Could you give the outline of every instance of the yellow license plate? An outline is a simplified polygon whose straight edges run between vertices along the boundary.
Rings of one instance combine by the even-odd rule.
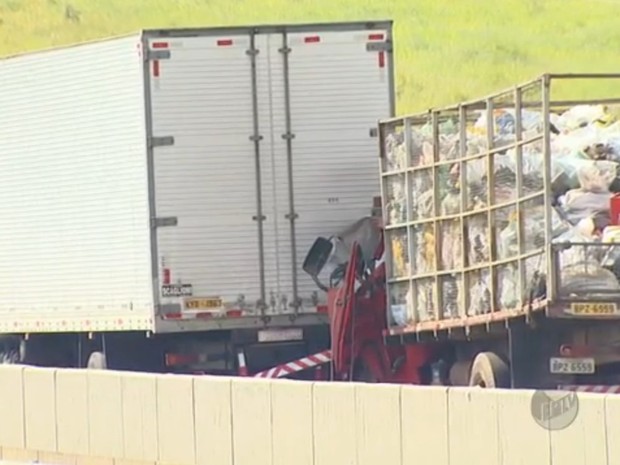
[[[223,304],[221,299],[217,298],[198,298],[194,299],[189,299],[185,301],[185,308],[188,310],[209,310],[221,308]]]
[[[578,315],[591,315],[595,316],[602,315],[613,315],[617,314],[617,307],[615,303],[572,303],[571,306],[571,313]]]

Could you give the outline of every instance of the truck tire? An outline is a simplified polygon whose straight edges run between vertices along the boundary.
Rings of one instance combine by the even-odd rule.
[[[105,354],[99,351],[95,351],[90,354],[87,364],[86,369],[94,369],[103,370],[107,369],[107,362]]]
[[[465,361],[458,361],[453,364],[450,369],[449,374],[449,379],[452,386],[469,386],[470,375],[472,366],[472,360],[467,360]]]
[[[473,362],[469,382],[469,386],[476,386],[484,388],[510,388],[510,373],[508,365],[498,356],[492,352],[481,352],[476,355]]]

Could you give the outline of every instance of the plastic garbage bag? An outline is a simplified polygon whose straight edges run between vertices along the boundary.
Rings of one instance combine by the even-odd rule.
[[[514,109],[504,109],[494,111],[494,125],[493,130],[496,135],[514,134],[516,130],[516,113]],[[521,124],[523,132],[536,131],[542,126],[542,115],[538,112],[521,109]],[[487,111],[481,111],[479,117],[474,124],[474,131],[480,134],[486,135],[487,129]]]
[[[466,313],[470,316],[472,316],[489,313],[492,307],[491,299],[490,286],[491,285],[489,273],[487,272],[480,272],[477,279],[470,283],[471,286],[469,292],[469,305]]]
[[[618,162],[620,162],[620,121],[618,121],[600,130],[601,135],[599,143],[604,144],[606,151],[606,159]]]
[[[573,189],[579,187],[588,191],[596,191],[609,190],[612,183],[617,178],[620,165],[617,162],[609,160],[593,160],[582,152],[573,152],[563,155],[554,155],[552,162],[552,176],[556,177],[561,174],[565,175],[568,187]]]
[[[435,271],[435,240],[434,229],[431,224],[425,224],[412,228],[411,232],[413,244],[413,255],[414,265],[413,272],[416,274],[425,274]]]
[[[435,296],[435,292],[434,280],[430,279],[428,280],[419,280],[415,282],[416,296],[416,300],[418,316],[418,321],[427,321],[435,319],[437,304]]]
[[[583,151],[588,147],[598,142],[602,137],[599,129],[594,126],[585,126],[557,135],[551,139],[551,144],[552,154],[555,156],[560,156],[569,154],[576,151]]]
[[[512,310],[518,307],[524,303],[542,296],[537,287],[533,289],[532,286],[535,286],[537,281],[532,278],[538,273],[544,279],[544,271],[542,265],[543,262],[542,255],[536,256],[536,255],[527,259],[523,262],[524,268],[524,280],[519,286],[519,269],[516,263],[504,266],[498,268],[497,276],[498,286],[498,297],[500,309],[505,310]]]
[[[406,167],[407,155],[404,138],[404,134],[395,132],[387,135],[385,139],[386,164],[385,169],[387,171],[395,171],[404,169]]]
[[[386,185],[386,202],[387,224],[392,225],[405,223],[407,219],[407,203],[405,187],[404,176],[394,177],[388,178]]]
[[[501,267],[498,271],[499,304],[501,309],[514,309],[519,304],[519,295],[518,268],[513,265],[508,265],[510,266]]]
[[[561,114],[557,121],[556,126],[560,131],[570,131],[593,123],[597,121],[605,121],[611,117],[608,113],[605,106],[601,105],[578,105],[573,107]]]
[[[601,213],[609,215],[611,193],[609,191],[595,192],[589,192],[579,189],[575,189],[568,192],[559,200],[566,219],[572,224],[576,224],[583,219]]]
[[[460,297],[462,294],[462,283],[458,276],[444,276],[442,280],[442,292],[443,314],[443,318],[458,318],[462,316],[460,310]]]
[[[592,161],[578,168],[577,173],[577,177],[579,181],[580,187],[584,190],[591,192],[604,192],[608,191],[611,184],[617,176],[618,168],[618,163],[611,161],[602,161]]]
[[[402,277],[410,275],[410,268],[407,245],[407,238],[406,234],[401,234],[391,233],[390,242],[392,261],[392,276],[397,277]]]
[[[454,135],[449,135],[441,134],[439,137],[439,156],[441,160],[451,160],[460,157],[460,138],[458,134]]]
[[[462,257],[463,237],[460,228],[460,220],[453,220],[451,221],[443,221],[440,227],[442,239],[441,246],[441,262],[442,270],[455,270],[462,267]]]
[[[620,226],[614,225],[606,227],[603,231],[601,242],[605,244],[611,244],[604,249],[604,255],[602,259],[602,265],[608,268],[614,268],[615,271],[620,265]],[[612,244],[618,244],[616,245],[610,245]]]
[[[513,149],[502,153],[496,153],[493,157],[494,183],[494,195],[496,204],[507,202],[516,198],[516,188],[517,166],[516,153]],[[467,197],[469,210],[475,210],[488,204],[487,168],[488,170],[487,161],[484,157],[479,159],[475,159],[467,162],[466,169]],[[539,166],[533,166],[527,165],[527,160],[524,156],[524,174],[527,172],[537,172],[536,176],[541,180],[536,184],[542,189],[543,181]]]
[[[466,226],[468,250],[468,264],[471,265],[487,262],[490,258],[490,251],[487,232],[488,230],[488,225],[486,215],[470,216]]]
[[[442,216],[446,216],[458,214],[460,212],[461,204],[461,200],[460,191],[456,190],[451,190],[442,199],[440,207]]]
[[[543,246],[545,237],[544,222],[544,206],[534,208],[529,208],[522,211],[523,241],[527,240],[530,247]],[[511,217],[507,225],[500,231],[497,243],[497,251],[498,259],[503,260],[519,255],[518,236],[518,225],[516,217]],[[571,225],[563,219],[555,208],[551,208],[552,228],[552,236],[557,237],[571,229]]]
[[[415,220],[432,218],[434,215],[434,203],[433,180],[432,171],[430,170],[421,170],[411,173],[410,180],[410,184],[412,192],[411,199],[411,210],[412,208],[411,219]]]
[[[397,285],[390,288],[390,309],[391,323],[402,327],[415,322],[414,308],[412,295],[408,285]]]

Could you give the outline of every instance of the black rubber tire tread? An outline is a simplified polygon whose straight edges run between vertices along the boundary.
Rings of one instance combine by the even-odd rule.
[[[510,371],[508,366],[499,356],[492,352],[482,352],[477,354],[473,361],[469,383],[470,386],[478,386],[486,388],[510,388],[511,384],[510,379]]]
[[[470,377],[472,365],[472,359],[467,361],[458,361],[453,364],[450,369],[448,377],[452,386],[468,386],[469,384]]]

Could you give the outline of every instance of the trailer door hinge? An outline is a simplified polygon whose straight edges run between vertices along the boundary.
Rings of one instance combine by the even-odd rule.
[[[174,144],[174,137],[172,136],[155,137],[151,136],[153,137],[149,137],[148,143],[150,148],[175,145]]]
[[[287,133],[282,134],[282,139],[287,140],[291,140],[295,138],[295,134],[289,132]]]
[[[283,47],[278,50],[278,52],[284,54],[290,54],[292,50],[290,47]]]
[[[258,49],[247,49],[246,52],[247,55],[250,56],[255,56],[259,54],[260,53]]]
[[[392,52],[393,48],[392,47],[392,43],[389,41],[385,42],[370,42],[366,44],[366,50],[370,52]]]
[[[250,137],[249,135],[249,140],[255,142],[261,141],[263,140],[263,136],[261,135],[251,135]]]
[[[150,61],[151,60],[158,60],[169,59],[171,58],[171,54],[170,50],[148,50],[146,54],[146,59]]]
[[[175,226],[179,225],[178,224],[178,220],[177,217],[161,217],[157,218],[152,218],[151,223],[152,228]]]
[[[369,135],[371,138],[375,138],[378,137],[378,129],[376,128],[371,128],[369,131]]]

